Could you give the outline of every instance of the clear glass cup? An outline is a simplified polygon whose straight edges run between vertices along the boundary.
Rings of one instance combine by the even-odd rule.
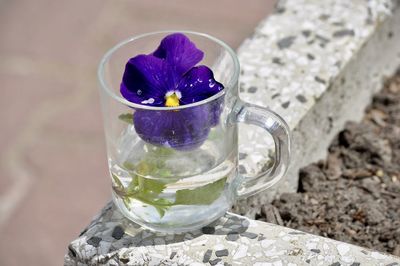
[[[139,54],[149,54],[157,47],[162,39],[173,31],[164,31],[145,34],[131,38],[120,43],[107,52],[102,59],[98,70],[109,168],[112,181],[113,200],[121,212],[130,220],[152,230],[171,233],[190,231],[204,226],[224,215],[236,199],[248,196],[272,186],[284,176],[289,163],[290,145],[289,129],[284,120],[278,115],[270,110],[244,102],[238,97],[238,81],[240,69],[238,59],[234,51],[222,41],[205,34],[187,31],[181,32],[190,38],[206,56],[201,63],[211,68],[214,73],[215,79],[223,84],[225,89],[213,96],[200,102],[174,107],[154,107],[130,103],[120,95],[119,89],[126,62],[130,58]],[[238,122],[259,126],[272,136],[275,144],[274,162],[270,169],[254,177],[241,176],[238,172]],[[195,128],[185,145],[172,147],[155,145],[143,140],[142,132],[136,132],[132,117],[144,113],[166,116],[189,128]],[[198,122],[195,115],[200,113],[208,118],[205,124],[191,124]],[[178,140],[187,136],[172,136]],[[149,121],[149,127],[155,126]]]

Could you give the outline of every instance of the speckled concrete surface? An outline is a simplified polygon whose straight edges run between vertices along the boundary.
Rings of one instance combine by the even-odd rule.
[[[270,108],[282,116],[293,131],[291,165],[285,179],[281,182],[280,186],[238,204],[235,210],[250,217],[254,217],[254,209],[247,208],[272,199],[276,192],[297,190],[299,168],[324,157],[330,141],[347,120],[359,120],[372,94],[380,88],[384,77],[392,74],[400,64],[400,14],[399,1],[383,0],[328,0],[322,1],[290,0],[281,1],[276,13],[262,22],[256,30],[255,35],[244,42],[238,52],[242,68],[241,83],[241,97],[246,101]],[[264,160],[273,154],[272,139],[265,137],[265,133],[260,129],[241,126],[240,131],[241,172],[252,176],[258,174],[268,162]]]
[[[392,5],[390,0],[376,0],[372,1],[358,0],[351,1],[339,0],[318,1],[298,0],[292,0],[282,3],[275,14],[269,17],[258,26],[254,36],[243,43],[238,52],[241,64],[241,96],[243,100],[270,108],[284,117],[290,127],[294,129],[321,96],[328,88],[332,79],[336,77],[371,35],[378,24],[382,22],[390,13]],[[254,174],[260,158],[252,152],[254,140],[264,139],[263,131],[243,131],[240,136],[242,141],[241,151],[249,155],[242,160],[247,172]]]
[[[167,235],[144,230],[129,221],[118,212],[111,202],[103,210],[99,217],[95,218],[78,239],[74,240],[69,246],[69,251],[65,258],[65,265],[69,266],[78,265],[260,265],[271,265],[277,266],[288,265],[292,266],[301,265],[382,265],[389,266],[400,265],[400,258],[394,257],[352,245],[312,235],[275,225],[251,220],[244,217],[228,213],[219,220],[200,230],[184,234],[174,235]]]

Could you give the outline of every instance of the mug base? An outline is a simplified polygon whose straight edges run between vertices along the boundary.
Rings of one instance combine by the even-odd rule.
[[[206,226],[222,217],[228,211],[228,207],[221,209],[217,212],[213,212],[213,214],[205,219],[197,220],[193,220],[193,222],[184,224],[180,223],[175,224],[169,223],[153,223],[147,222],[140,218],[136,216],[133,212],[128,210],[125,205],[118,200],[118,198],[113,195],[113,202],[114,204],[125,218],[134,223],[139,225],[144,228],[154,232],[159,232],[169,234],[180,234],[194,231]]]

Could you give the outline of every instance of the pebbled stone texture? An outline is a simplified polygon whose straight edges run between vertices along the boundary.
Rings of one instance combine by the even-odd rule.
[[[308,263],[312,265],[363,265],[395,265],[400,262],[400,258],[384,254],[330,239],[312,235],[280,226],[256,221],[230,213],[210,225],[216,230],[211,234],[205,234],[201,229],[188,233],[172,235],[148,231],[124,218],[112,203],[109,203],[85,230],[81,236],[71,242],[64,262],[66,266],[85,265],[200,265],[208,264],[215,265],[268,265],[304,265]],[[125,233],[119,240],[113,236],[117,227],[124,229]]]

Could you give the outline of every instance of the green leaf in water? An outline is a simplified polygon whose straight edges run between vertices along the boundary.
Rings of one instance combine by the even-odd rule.
[[[122,199],[125,206],[128,210],[131,210],[130,203],[130,198],[128,197],[123,197]]]
[[[162,207],[155,205],[153,205],[157,212],[159,213],[160,217],[160,218],[164,217],[166,210],[170,207]]]
[[[136,178],[132,178],[132,180],[128,187],[126,189],[126,196],[131,197],[132,197],[139,192],[140,189],[138,179]]]
[[[122,167],[128,171],[132,178],[132,180],[128,187],[124,188],[117,176],[113,175],[118,190],[117,192],[122,198],[128,209],[132,199],[136,199],[149,206],[153,206],[162,218],[167,210],[174,205],[206,205],[210,204],[220,197],[225,185],[227,177],[225,177],[214,182],[194,189],[184,189],[176,191],[176,200],[173,202],[160,196],[168,184],[175,183],[178,179],[173,177],[171,170],[165,166],[165,157],[172,155],[171,149],[165,148],[156,148],[149,153],[146,157],[136,165],[130,162],[123,163]],[[160,177],[163,179],[151,179],[146,176],[153,176]]]
[[[198,188],[192,189],[188,189],[178,190],[176,193],[176,199],[173,205],[206,205],[210,204],[219,198],[224,187],[226,182],[226,176],[214,182]]]
[[[153,205],[159,214],[161,218],[165,215],[165,212],[169,209],[172,204],[172,202],[171,202],[166,199],[160,198],[155,201],[156,204]]]
[[[117,117],[124,122],[131,124],[133,124],[133,114],[131,113],[124,113],[126,114],[121,114]]]
[[[159,214],[161,218],[165,215],[165,213],[173,204],[173,202],[163,198],[156,198],[153,194],[152,192],[141,192],[137,194],[130,197],[130,198],[134,198],[142,202],[143,203],[154,207]]]
[[[162,178],[168,178],[172,176],[172,173],[170,169],[164,168],[163,169],[159,169],[157,172],[157,176],[161,177]]]
[[[143,177],[139,177],[139,185],[143,186],[140,188],[145,192],[151,192],[156,194],[160,194],[166,187],[166,184],[158,180],[142,178]],[[140,185],[140,179],[142,179],[142,183]]]
[[[159,157],[167,157],[173,155],[175,152],[175,150],[171,148],[165,147],[159,147],[146,144],[145,145],[146,147],[149,152],[147,155],[155,156],[153,155],[155,155]]]
[[[134,171],[135,169],[135,167],[133,163],[127,161],[123,163],[122,166],[124,168],[129,171]]]
[[[122,166],[132,176],[132,180],[128,187],[118,194],[123,198],[125,204],[130,203],[130,199],[135,199],[154,207],[162,218],[165,214],[166,210],[171,206],[172,202],[165,199],[158,197],[163,191],[166,187],[166,182],[161,182],[163,181],[148,178],[145,176],[161,176],[159,174],[168,175],[170,170],[160,167],[160,163],[154,160],[147,160],[143,160],[136,165],[136,166],[130,162],[124,162]]]
[[[213,140],[217,140],[221,138],[221,134],[218,132],[221,132],[215,129],[211,129],[211,130],[208,136],[208,139]]]
[[[126,207],[126,208],[130,210],[130,198],[127,193],[120,179],[113,173],[111,174],[115,184],[115,187],[113,184],[114,191],[120,196],[121,196],[123,202]]]
[[[126,199],[134,199],[138,200],[155,208],[159,214],[161,218],[165,215],[166,210],[172,205],[172,202],[167,200],[168,199],[160,198],[159,196],[165,188],[166,184],[160,181],[146,178],[144,177],[132,174],[132,181],[126,189],[123,198]]]
[[[118,188],[123,189],[124,187],[122,183],[118,177],[113,173],[111,174],[114,181]]]

